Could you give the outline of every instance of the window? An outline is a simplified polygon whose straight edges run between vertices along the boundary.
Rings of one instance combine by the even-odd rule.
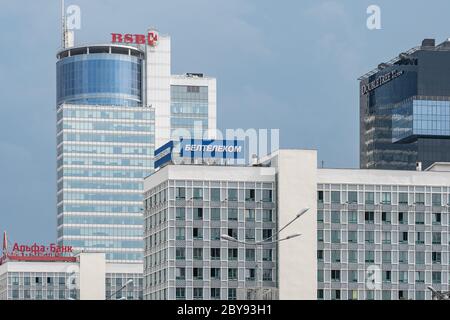
[[[423,225],[425,222],[425,217],[423,212],[417,212],[415,215],[415,224],[419,225]]]
[[[211,260],[220,260],[220,248],[212,248],[210,249],[211,253]]]
[[[423,291],[415,291],[415,300],[425,300],[425,292]]]
[[[196,260],[203,260],[203,248],[193,248],[193,259]]]
[[[196,300],[203,300],[203,288],[193,288],[193,298]]]
[[[399,282],[402,283],[408,283],[408,272],[406,271],[399,271]]]
[[[272,249],[263,249],[263,261],[272,261]]]
[[[440,244],[442,243],[442,239],[441,232],[433,232],[432,235],[432,243],[435,244]]]
[[[238,259],[238,249],[236,248],[229,248],[228,251],[228,260],[233,261],[239,260]]]
[[[324,241],[323,230],[318,230],[317,233],[317,238],[318,242],[322,242]]]
[[[433,271],[432,274],[432,283],[435,284],[441,284],[441,272],[439,271],[440,272],[436,271]]]
[[[214,241],[220,240],[221,234],[221,229],[219,228],[211,228],[210,231],[211,240]]]
[[[331,211],[331,222],[334,223],[340,223],[340,211]]]
[[[348,194],[348,203],[350,204],[354,204],[358,203],[358,196],[356,191],[349,191]]]
[[[317,292],[317,299],[319,300],[323,300],[324,298],[324,290],[322,289],[318,289]]]
[[[358,300],[358,291],[356,290],[348,290],[348,299],[351,300]]]
[[[272,269],[264,269],[263,272],[263,281],[273,281],[273,274]]]
[[[432,221],[433,225],[441,225],[441,213],[433,213],[432,216]]]
[[[193,279],[196,280],[202,280],[203,278],[203,269],[201,268],[193,268]]]
[[[193,210],[194,220],[203,220],[203,208],[194,208]]]
[[[228,291],[228,300],[237,300],[237,289],[235,288],[229,288]]]
[[[339,290],[331,290],[331,299],[334,300],[340,300],[341,298],[341,291]]]
[[[348,242],[351,243],[357,243],[357,231],[348,231]]]
[[[372,290],[367,290],[366,293],[366,300],[374,300],[374,291]]]
[[[374,243],[374,231],[365,231],[365,242],[368,243]]]
[[[270,241],[272,238],[272,229],[263,229],[262,238],[265,241]]]
[[[322,191],[318,191],[317,194],[318,199],[318,203],[323,203],[324,201],[324,192]]]
[[[398,215],[398,223],[401,224],[408,224],[408,214],[404,212],[399,212]]]
[[[416,244],[424,244],[424,233],[422,232],[416,232]]]
[[[415,196],[415,204],[423,205],[425,202],[425,198],[424,193],[416,193]]]
[[[231,221],[237,221],[238,219],[238,210],[236,209],[228,209],[228,220]]]
[[[201,228],[193,228],[193,239],[195,240],[199,240],[203,239],[203,229]]]
[[[264,209],[263,212],[263,222],[273,222],[272,210],[268,209]]]
[[[245,220],[249,222],[251,222],[255,221],[255,210],[253,209],[246,209],[245,212]]]
[[[339,204],[341,203],[340,196],[340,191],[331,191],[331,203],[335,203]]]
[[[351,263],[358,263],[358,255],[356,250],[349,250],[348,253],[348,262]]]
[[[331,259],[333,263],[339,263],[341,260],[341,254],[340,250],[332,250],[331,253]]]
[[[323,261],[324,257],[324,251],[322,250],[317,250],[317,257],[318,261]]]
[[[12,285],[19,285],[19,277],[17,276],[13,276],[12,279]]]
[[[366,211],[365,214],[365,222],[371,224],[375,223],[374,222],[374,212],[370,212]]]
[[[179,220],[184,220],[186,216],[186,209],[184,208],[176,208],[175,211],[176,215],[176,219]]]
[[[383,231],[382,234],[382,242],[385,244],[390,244],[391,242],[391,232],[389,231]]]
[[[218,188],[211,188],[210,191],[210,195],[211,201],[217,201],[215,202],[221,201],[220,189]]]
[[[441,252],[432,252],[432,263],[435,264],[441,264]]]
[[[358,216],[356,211],[349,211],[348,214],[348,223],[351,224],[357,224],[358,222]]]
[[[383,271],[382,272],[382,281],[386,283],[390,283],[391,281],[391,271],[387,270]]]
[[[262,190],[262,201],[265,202],[272,202],[272,190]]]
[[[334,243],[340,243],[340,230],[331,230],[331,242]]]
[[[340,270],[331,270],[331,281],[338,282],[340,282]]]
[[[176,190],[176,199],[179,200],[184,200],[186,197],[186,192],[184,187],[177,187]]]
[[[176,279],[179,280],[185,280],[185,268],[183,268],[177,267],[176,270]]]
[[[366,192],[365,195],[365,204],[374,204],[374,192]]]
[[[255,200],[255,189],[246,189],[245,192],[245,201],[249,201],[254,202]]]
[[[245,230],[245,234],[246,240],[253,241],[255,240],[255,229],[251,229],[249,228]]]
[[[409,262],[408,256],[408,252],[406,251],[399,251],[399,263],[404,263],[408,264]]]
[[[348,282],[357,283],[358,281],[358,275],[357,270],[349,270],[348,273]]]
[[[399,193],[399,204],[406,204],[407,206],[408,202],[408,193]]]
[[[176,260],[185,260],[185,248],[176,248]]]
[[[365,251],[365,262],[368,263],[373,263],[375,262],[374,255],[374,251]]]
[[[416,266],[418,264],[425,264],[425,252],[416,252],[415,255],[415,262]]]
[[[211,267],[210,272],[211,279],[216,280],[220,280],[220,268],[212,268]]]
[[[212,288],[210,289],[211,295],[211,300],[220,300],[220,288]]]
[[[317,281],[319,282],[323,282],[324,280],[324,271],[322,270],[318,270],[317,273]]]
[[[425,279],[425,272],[423,271],[416,271],[415,273],[416,283],[424,283]]]
[[[391,300],[391,291],[389,290],[382,290],[382,300]]]
[[[253,281],[255,280],[255,276],[256,272],[255,269],[251,268],[247,268],[246,271],[246,280],[249,281]]]
[[[228,280],[235,281],[239,280],[238,279],[238,269],[236,268],[229,268],[228,271]]]
[[[211,215],[211,220],[216,221],[220,220],[221,218],[220,208],[212,208],[210,209]]]
[[[229,228],[227,233],[229,237],[231,237],[235,239],[238,239],[238,229],[233,228]]]
[[[399,242],[402,243],[408,243],[408,232],[402,232],[400,233]]]
[[[177,227],[176,230],[176,240],[185,240],[185,228],[183,227]]]
[[[442,199],[441,194],[437,194],[433,193],[432,196],[432,205],[435,206],[442,206]]]
[[[186,297],[185,292],[185,288],[176,288],[176,299],[179,300],[185,300]]]
[[[317,210],[317,222],[324,222],[324,215],[323,210]]]
[[[228,201],[238,201],[238,193],[237,189],[228,189]]]
[[[382,201],[381,199],[382,204],[391,204],[391,193],[389,192],[383,192],[382,195]]]
[[[26,276],[24,278],[24,284],[25,286],[29,286],[30,284],[30,277]],[[62,284],[64,285],[65,284],[64,277],[60,277],[60,285],[61,283],[61,278],[63,282]]]
[[[382,212],[382,222],[385,224],[391,224],[391,213],[389,212]]]
[[[255,261],[255,249],[247,249],[245,250],[246,254],[246,261]]]
[[[383,251],[382,254],[382,263],[389,264],[391,264],[391,251]]]
[[[193,199],[196,200],[202,200],[203,198],[203,189],[201,188],[194,188],[193,191]]]

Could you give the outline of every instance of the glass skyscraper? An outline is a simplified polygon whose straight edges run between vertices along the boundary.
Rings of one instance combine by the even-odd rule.
[[[104,251],[108,260],[127,262],[142,262],[143,238],[142,204],[143,178],[151,173],[153,168],[154,136],[154,110],[144,104],[144,91],[143,78],[145,71],[145,53],[138,48],[120,45],[101,45],[71,48],[58,52],[57,73],[57,208],[58,244],[72,245],[76,251]]]
[[[386,63],[382,63],[375,69],[361,77],[360,108],[360,168],[414,170],[419,161],[425,169],[436,162],[450,162],[450,74],[447,70],[450,66],[450,40],[448,40],[436,46],[434,39],[425,39],[420,46],[411,49]]]

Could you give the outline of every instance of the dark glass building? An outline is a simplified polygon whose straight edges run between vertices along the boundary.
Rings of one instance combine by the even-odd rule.
[[[377,68],[360,77],[360,168],[381,169],[415,170],[418,162],[422,163],[423,169],[436,162],[450,162],[450,39],[436,46],[434,39],[425,39],[420,46],[411,49],[388,62],[379,64]]]

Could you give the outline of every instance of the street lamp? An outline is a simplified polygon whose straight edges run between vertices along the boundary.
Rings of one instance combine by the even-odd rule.
[[[121,288],[117,290],[107,298],[107,300],[111,300],[113,296],[117,295],[120,292],[124,289],[129,285],[133,283],[133,279],[129,279]],[[124,297],[122,297],[117,300],[123,300],[127,299]],[[126,299],[123,299],[124,298]]]
[[[440,292],[436,290],[431,286],[428,286],[427,289],[429,289],[432,293],[432,299],[437,300],[450,300],[450,292]]]
[[[272,240],[276,237],[284,230],[290,225],[300,218],[304,214],[310,209],[308,208],[304,208],[290,221],[280,229],[276,233],[270,237],[258,242],[251,242],[241,241],[235,238],[225,234],[220,237],[223,240],[240,244],[252,246],[258,246],[271,245],[275,244],[301,236],[301,234],[293,234],[283,238]],[[257,267],[259,270],[259,265],[257,262]],[[259,283],[258,279],[255,280]],[[261,287],[257,289],[262,289]]]

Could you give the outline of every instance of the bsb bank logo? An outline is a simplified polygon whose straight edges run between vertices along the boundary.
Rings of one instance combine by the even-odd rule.
[[[158,39],[159,37],[157,32],[155,31],[149,31],[147,35],[137,34],[127,34],[113,33],[111,34],[112,38],[112,43],[126,43],[143,44],[147,43],[149,46],[154,47],[158,44]]]

